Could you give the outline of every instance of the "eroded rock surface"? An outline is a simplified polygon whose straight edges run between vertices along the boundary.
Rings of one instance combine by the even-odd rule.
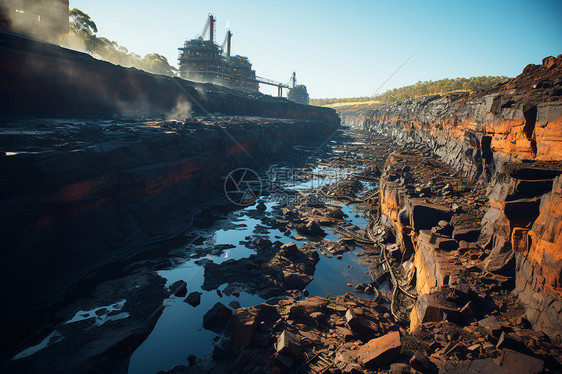
[[[542,65],[530,65],[516,78],[487,90],[473,93],[458,93],[366,108],[339,108],[344,123],[377,133],[389,135],[402,144],[410,145],[422,143],[431,148],[447,166],[474,183],[480,183],[481,192],[486,192],[487,204],[482,204],[481,195],[471,207],[455,202],[458,207],[467,212],[476,211],[479,223],[473,219],[460,231],[454,223],[456,233],[451,237],[459,243],[459,251],[478,251],[464,267],[490,278],[516,280],[515,292],[526,309],[526,316],[536,328],[544,331],[555,341],[560,342],[561,300],[560,276],[562,269],[562,252],[560,242],[559,176],[562,172],[562,90],[562,56],[544,58]],[[381,211],[395,228],[399,242],[408,243],[402,234],[402,227],[415,225],[412,219],[410,200],[435,189],[432,182],[418,183],[410,171],[403,172],[404,160],[389,159],[390,168],[381,180]],[[433,260],[427,263],[430,269],[425,277],[428,284],[437,284],[434,278],[446,278],[431,264],[440,262]],[[461,193],[466,195],[467,191],[457,191],[449,185],[449,193],[444,187],[441,195]],[[415,187],[414,192],[406,188],[409,180]],[[462,242],[473,243],[478,246],[470,249]],[[425,283],[421,278],[418,270],[418,282]]]

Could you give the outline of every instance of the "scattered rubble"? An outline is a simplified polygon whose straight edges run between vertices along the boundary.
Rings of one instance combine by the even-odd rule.
[[[373,164],[355,173],[364,177],[373,170],[382,170],[379,195],[350,188],[349,179],[321,188],[320,193],[325,199],[309,204],[310,192],[302,192],[302,201],[281,209],[282,217],[276,221],[282,231],[293,229],[316,240],[302,245],[273,243],[259,250],[260,254],[250,260],[259,264],[284,294],[294,298],[271,301],[251,308],[238,308],[225,334],[235,343],[230,357],[214,361],[212,368],[228,368],[233,372],[322,372],[326,373],[425,372],[429,373],[478,372],[514,372],[511,363],[529,356],[521,370],[559,370],[562,349],[547,336],[533,332],[523,316],[524,310],[512,291],[514,284],[514,273],[490,268],[494,254],[493,247],[482,241],[482,221],[486,212],[488,200],[480,182],[474,183],[437,159],[429,152],[405,149],[390,154],[388,158],[373,159]],[[305,255],[317,251],[334,256],[357,246],[362,247],[362,257],[369,266],[374,283],[349,284],[357,292],[379,292],[374,301],[348,294],[334,297],[317,297],[301,299],[303,293],[291,293],[289,285],[296,287],[303,275],[297,277],[291,272],[298,260],[308,263]],[[372,222],[364,230],[349,224],[339,208],[342,203],[359,203]],[[277,257],[292,259],[288,269],[279,268],[271,274],[271,259]],[[349,166],[359,161],[336,156],[327,164],[333,167],[340,164]],[[339,242],[323,239],[327,227],[340,234]],[[392,292],[381,291],[379,281],[388,278]],[[218,270],[206,274],[218,276],[217,284],[227,282]],[[361,152],[368,154],[377,145],[369,144],[362,147]],[[508,258],[503,260],[504,267],[514,269]],[[222,264],[224,271],[234,265]],[[363,134],[353,133],[360,141]],[[238,265],[248,266],[244,259]],[[274,254],[265,254],[273,248]]]
[[[551,141],[534,135],[514,139],[517,157],[532,155],[532,137],[546,142],[534,151],[535,159],[505,161],[502,154],[508,146],[500,134],[477,134],[466,129],[467,123],[452,122],[467,131],[436,138],[427,134],[423,123],[415,120],[411,130],[401,128],[384,137],[366,132],[346,130],[353,141],[343,145],[321,166],[345,172],[329,184],[302,191],[293,191],[291,203],[270,208],[258,202],[256,214],[268,215],[268,223],[295,241],[287,243],[249,236],[243,241],[256,250],[248,257],[216,263],[208,259],[197,260],[205,268],[203,290],[228,295],[254,292],[268,301],[245,308],[236,301],[215,304],[203,317],[202,326],[217,333],[210,363],[191,355],[185,365],[174,368],[167,373],[204,372],[265,373],[300,372],[339,373],[513,373],[561,372],[562,356],[560,329],[560,246],[560,205],[562,193],[562,165],[557,160],[547,160],[546,151],[553,149]],[[306,287],[313,279],[320,254],[337,258],[358,248],[371,276],[371,282],[349,284],[349,294],[307,298]],[[478,109],[517,116],[501,98],[469,96],[485,102]],[[343,210],[343,204],[354,204],[370,222],[364,227],[353,224]],[[526,68],[526,72],[552,70],[562,66],[559,57],[538,68]],[[187,283],[179,280],[169,288],[175,296],[187,295]],[[201,293],[192,291],[184,301],[194,306],[199,305]],[[523,75],[497,89],[505,96],[505,87],[518,88]],[[529,108],[522,106],[523,128],[529,124]],[[416,102],[422,108],[437,99]],[[545,98],[535,91],[526,98]],[[543,122],[550,132],[557,123]],[[533,91],[548,87],[537,83]],[[395,138],[401,140],[401,147],[394,144]],[[542,107],[542,119],[549,116]],[[490,147],[492,140],[498,149]],[[372,299],[359,296],[374,295]]]

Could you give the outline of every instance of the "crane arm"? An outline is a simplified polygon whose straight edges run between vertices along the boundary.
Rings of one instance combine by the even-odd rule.
[[[221,50],[223,50],[223,52],[226,45],[228,38],[228,30],[225,36],[224,40],[221,46]]]
[[[207,32],[209,28],[210,21],[209,18],[208,18],[206,23],[201,34],[201,38],[204,39]]]
[[[256,79],[255,79],[257,82],[269,85],[281,87],[285,88],[289,88],[289,85],[266,78],[256,76]]]

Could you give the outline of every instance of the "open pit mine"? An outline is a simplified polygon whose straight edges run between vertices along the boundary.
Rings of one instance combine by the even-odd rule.
[[[561,373],[562,349],[562,55],[525,68],[518,77],[483,91],[456,93],[388,104],[347,105],[335,109],[306,105],[305,87],[298,102],[258,93],[259,80],[243,56],[230,56],[230,35],[227,56],[219,55],[223,85],[207,83],[192,63],[201,47],[221,51],[213,40],[213,17],[209,17],[210,40],[190,39],[181,49],[182,77],[168,77],[119,66],[0,27],[0,176],[0,372],[5,373],[464,373]],[[234,67],[245,63],[244,74]]]

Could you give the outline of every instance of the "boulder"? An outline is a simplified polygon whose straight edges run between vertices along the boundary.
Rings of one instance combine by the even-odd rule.
[[[194,307],[198,306],[200,303],[202,293],[197,291],[195,292],[190,293],[184,301],[185,302],[193,306]]]
[[[409,365],[416,370],[417,370],[423,373],[426,373],[434,371],[435,367],[435,366],[422,352],[418,351],[416,351],[409,361]]]
[[[317,221],[313,220],[309,220],[305,225],[301,225],[297,227],[297,231],[298,231],[306,235],[313,236],[325,236],[326,234]]]
[[[508,333],[502,332],[498,341],[496,345],[496,349],[505,348],[512,349],[518,351],[524,351],[526,348],[526,346],[522,339],[515,333]]]
[[[280,248],[279,252],[282,256],[290,258],[291,257],[299,253],[299,251],[297,245],[293,242],[288,242],[290,243],[283,244]]]
[[[312,313],[317,312],[321,312],[325,311],[326,306],[327,302],[324,298],[318,297],[312,297],[304,300],[300,300],[297,304],[290,307],[289,314],[289,319],[308,319]]]
[[[357,327],[360,323],[359,319],[355,312],[351,309],[348,309],[346,312],[345,316],[346,322],[349,327],[353,329],[353,328]]]
[[[505,373],[532,374],[537,374],[542,372],[544,367],[544,361],[534,357],[510,349],[504,348],[498,361],[500,366]]]
[[[180,297],[184,297],[187,293],[187,284],[186,282],[182,280],[178,280],[168,287],[174,296]]]
[[[352,331],[362,339],[367,339],[372,337],[378,332],[380,328],[376,323],[364,318],[358,317],[353,309],[348,309],[345,315],[345,319],[348,326]]]
[[[241,308],[241,306],[239,302],[235,300],[234,300],[230,302],[228,306],[235,310]]]
[[[301,343],[298,337],[294,334],[286,330],[284,330],[280,335],[277,341],[276,348],[276,353],[289,358],[295,362],[299,361],[302,357]]]
[[[232,310],[227,307],[218,301],[203,317],[203,328],[214,331],[219,330],[224,326],[232,314]]]
[[[448,285],[451,279],[459,278],[461,267],[458,261],[446,251],[439,249],[436,244],[437,240],[440,236],[427,230],[423,230],[419,232],[414,259],[414,265],[416,269],[416,289],[418,293],[423,294],[431,293],[434,288]]]
[[[290,272],[286,272],[284,275],[284,282],[287,289],[294,290],[301,290],[305,288],[308,284],[312,280],[311,277],[305,274],[296,273]]]
[[[498,238],[494,238],[495,244],[489,256],[484,260],[483,264],[486,271],[498,274],[510,275],[514,272],[515,268],[515,258],[514,253],[509,242]]]
[[[268,239],[260,238],[253,240],[253,244],[257,247],[256,248],[261,250],[271,248],[272,244],[272,242]]]
[[[234,315],[233,319],[232,342],[234,346],[241,348],[245,348],[250,346],[255,333],[260,323],[260,313],[259,309],[254,307],[248,308],[238,309]]]
[[[454,321],[458,321],[462,320],[462,315],[459,308],[454,304],[445,300],[443,296],[443,292],[438,293],[424,294],[418,297],[415,305],[410,314],[410,319],[411,323],[410,326],[411,330],[417,329],[421,324],[429,322],[439,322],[445,320]]]
[[[394,331],[382,336],[371,340],[358,348],[357,353],[360,362],[364,365],[382,365],[394,360],[400,355],[401,343],[400,333],[398,331]]]
[[[499,337],[502,327],[498,320],[495,316],[490,316],[488,317],[478,321],[478,324],[481,326],[492,335]]]

